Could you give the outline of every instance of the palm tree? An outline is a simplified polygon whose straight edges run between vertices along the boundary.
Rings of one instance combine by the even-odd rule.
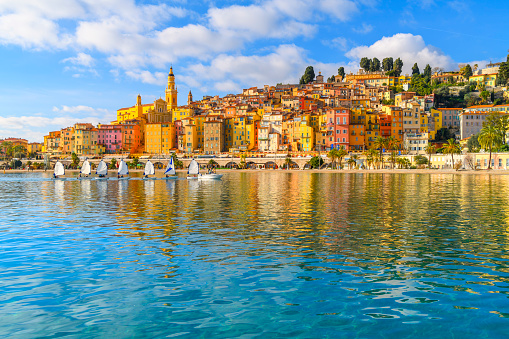
[[[430,154],[429,155],[428,168],[429,170],[431,167],[431,156],[436,150],[436,146],[428,142],[428,144],[425,148],[426,153]]]
[[[339,165],[341,169],[342,163],[342,161],[345,156],[349,154],[348,153],[343,145],[341,145],[339,149],[338,151],[337,149],[337,157],[339,161]]]
[[[373,146],[375,149],[379,149],[379,158],[381,162],[381,163],[383,169],[383,149],[385,148],[386,144],[386,139],[382,137],[377,137],[374,142]]]
[[[332,164],[332,168],[335,169],[335,166],[336,160],[338,157],[338,151],[335,149],[333,148],[328,152],[328,156],[331,161]]]
[[[284,163],[287,169],[288,170],[292,162],[292,160],[290,156],[290,155],[289,153],[285,159],[285,162]]]
[[[488,168],[486,169],[491,169],[491,165],[492,147],[498,147],[502,142],[502,136],[500,131],[493,126],[489,125],[482,128],[478,137],[478,141],[483,149],[489,149],[490,154],[489,157]]]
[[[364,152],[364,155],[366,158],[367,169],[369,169],[373,163],[374,162],[374,158],[371,151],[369,149]]]
[[[453,169],[454,167],[454,154],[459,154],[461,151],[459,143],[457,143],[455,139],[452,138],[448,140],[447,139],[447,143],[443,145],[441,149],[444,154],[451,154],[452,164]]]
[[[392,169],[396,168],[395,167],[395,164],[398,158],[397,152],[395,151],[391,151],[389,159],[392,165]]]

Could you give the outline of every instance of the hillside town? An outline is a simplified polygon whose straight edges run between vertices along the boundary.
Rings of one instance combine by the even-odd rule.
[[[223,97],[207,96],[195,101],[190,90],[185,106],[177,102],[177,79],[171,67],[163,97],[146,104],[138,94],[134,105],[117,110],[117,119],[107,124],[78,123],[49,133],[41,145],[23,145],[23,139],[10,141],[32,151],[52,157],[66,157],[74,153],[80,157],[96,157],[108,154],[121,154],[133,157],[178,154],[185,157],[200,155],[215,156],[240,153],[263,155],[282,153],[297,156],[307,156],[336,149],[360,155],[371,149],[398,151],[398,155],[425,155],[432,145],[437,151],[450,139],[457,141],[460,148],[466,148],[468,139],[479,134],[489,115],[509,114],[509,93],[507,87],[507,63],[490,63],[484,68],[462,64],[459,71],[449,72],[426,65],[422,73],[416,63],[413,67],[411,75],[401,75],[402,61],[398,59],[387,58],[383,60],[363,58],[358,73],[345,74],[343,66],[338,70],[338,74],[325,79],[321,72],[315,75],[313,67],[309,66],[298,84],[278,84],[244,89],[241,94],[230,94]]]

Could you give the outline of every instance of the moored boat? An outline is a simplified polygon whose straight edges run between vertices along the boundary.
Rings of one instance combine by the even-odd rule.
[[[144,171],[144,175],[143,179],[146,180],[152,180],[156,179],[155,174],[155,170],[154,166],[150,160],[147,160]]]
[[[200,173],[199,172],[199,165],[195,159],[192,159],[192,160],[188,168],[188,174],[187,179],[191,179],[190,180],[194,179],[198,179]]]
[[[165,177],[161,179],[177,179],[178,177],[176,174],[175,165],[174,167],[173,157],[171,157],[169,162],[166,168],[164,173]]]
[[[60,161],[57,161],[54,168],[53,179],[58,180],[65,180],[67,179],[63,177],[65,174],[65,169],[63,165]]]
[[[96,170],[96,174],[99,175],[93,179],[98,180],[108,180],[107,173],[108,173],[108,169],[107,164],[103,161],[105,160],[101,160]]]
[[[127,165],[125,161],[122,159],[119,165],[117,175],[118,180],[128,180],[131,178],[127,175],[129,175],[129,170]]]
[[[91,179],[90,175],[91,173],[91,166],[87,158],[82,165],[81,169],[80,170],[80,174],[78,178],[80,180]]]

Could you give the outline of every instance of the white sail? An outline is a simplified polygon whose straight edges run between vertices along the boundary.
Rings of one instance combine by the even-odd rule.
[[[118,175],[128,175],[129,173],[128,167],[125,161],[122,159],[119,165],[118,170]]]
[[[84,175],[90,175],[91,173],[91,168],[90,164],[88,160],[85,160],[81,168],[80,173]]]
[[[164,174],[167,175],[175,175],[176,173],[173,161],[173,157],[171,157],[169,162],[165,170]]]
[[[103,160],[102,159],[98,166],[96,170],[96,174],[99,175],[107,175],[108,169],[106,164]]]
[[[54,175],[57,176],[61,176],[65,174],[65,170],[63,164],[59,161],[56,162],[54,169]]]
[[[154,175],[155,173],[154,165],[148,160],[145,166],[144,175]]]
[[[199,174],[199,164],[195,161],[197,160],[193,159],[192,160],[188,168],[188,174],[192,175],[196,175]]]

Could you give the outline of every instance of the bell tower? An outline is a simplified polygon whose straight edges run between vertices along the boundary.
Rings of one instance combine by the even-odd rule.
[[[177,89],[175,85],[175,76],[174,76],[172,67],[171,66],[170,71],[168,77],[168,84],[165,93],[166,102],[167,102],[168,111],[170,111],[177,107]]]
[[[188,105],[190,105],[192,103],[193,99],[192,94],[190,89],[188,96]]]

